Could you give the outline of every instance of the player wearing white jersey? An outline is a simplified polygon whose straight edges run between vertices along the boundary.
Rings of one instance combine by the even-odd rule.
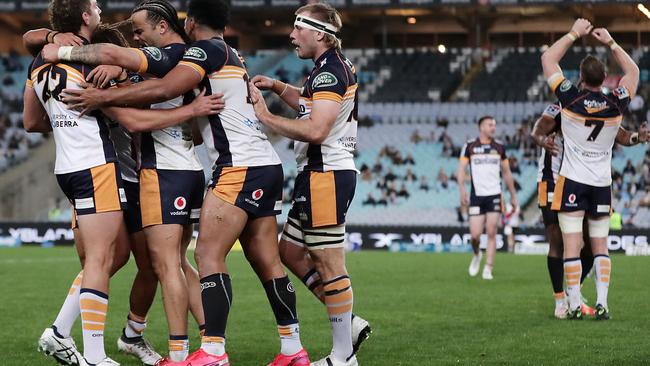
[[[581,263],[578,257],[582,243],[583,219],[587,216],[590,241],[595,260],[597,293],[596,318],[602,320],[609,319],[607,296],[611,271],[611,261],[608,255],[607,239],[611,206],[611,162],[612,148],[619,130],[623,114],[636,91],[639,78],[639,69],[631,58],[612,38],[605,28],[594,29],[587,19],[577,19],[570,32],[553,44],[542,56],[542,66],[549,85],[559,100],[562,110],[563,157],[553,197],[552,210],[559,211],[558,218],[564,245],[564,276],[566,281],[569,304],[569,318],[579,319],[583,316],[580,307],[580,285]],[[602,84],[606,76],[605,65],[593,56],[588,56],[580,63],[581,90],[563,76],[559,62],[575,40],[590,33],[596,39],[611,48],[613,57],[625,73],[618,86],[611,94],[602,92]]]
[[[188,5],[188,16],[185,27],[188,34],[194,42],[184,55],[182,62],[161,79],[149,80],[130,87],[107,91],[93,90],[74,92],[70,100],[87,107],[91,106],[154,103],[181,95],[201,85],[209,95],[223,90],[226,108],[219,115],[209,116],[209,127],[204,124],[202,130],[208,148],[216,159],[211,189],[203,204],[197,248],[195,253],[201,276],[203,305],[206,318],[206,327],[200,350],[190,356],[192,365],[215,364],[226,364],[228,359],[225,349],[225,331],[232,293],[225,258],[238,237],[246,255],[263,284],[275,315],[281,339],[281,353],[278,357],[296,365],[303,365],[308,362],[308,357],[300,342],[293,287],[280,262],[277,243],[277,227],[275,215],[280,212],[283,177],[280,162],[265,134],[260,131],[260,126],[248,98],[248,77],[243,63],[236,51],[223,42],[223,33],[229,18],[229,7],[224,1],[204,0],[191,0]]]
[[[564,280],[564,272],[562,254],[564,249],[557,213],[550,208],[562,160],[563,141],[561,133],[561,108],[560,103],[548,105],[534,126],[531,135],[536,144],[543,148],[538,163],[538,204],[541,210],[547,238],[549,242],[549,250],[547,258],[547,265],[554,293],[556,306],[554,314],[556,318],[562,319],[566,318],[568,308],[563,284]],[[630,146],[647,141],[648,135],[647,122],[643,122],[638,132],[633,133],[620,126],[616,139],[617,143],[626,146]],[[580,253],[580,258],[582,267],[581,284],[591,270],[593,263],[593,256],[587,230],[584,230],[583,239],[585,243]],[[593,309],[582,303],[581,307],[583,314],[593,314]],[[584,224],[582,229],[588,229]]]
[[[485,116],[478,119],[479,137],[466,143],[461,151],[457,173],[462,207],[468,207],[471,240],[474,254],[468,270],[471,276],[476,276],[480,269],[482,254],[480,250],[480,237],[485,229],[487,236],[486,261],[482,275],[483,279],[491,280],[493,276],[492,272],[496,250],[496,232],[499,219],[503,212],[502,175],[510,194],[511,204],[514,210],[518,210],[518,203],[514,183],[505,151],[504,145],[494,139],[496,132],[496,120],[490,116]],[[471,192],[469,198],[465,188],[466,166],[470,166]]]
[[[295,153],[298,170],[288,221],[285,225],[280,245],[283,261],[326,305],[332,329],[333,346],[330,355],[311,365],[357,365],[354,345],[366,338],[370,329],[367,322],[356,316],[357,327],[352,320],[353,296],[351,283],[345,264],[344,242],[346,214],[354,195],[357,171],[352,157],[357,141],[357,83],[354,65],[342,55],[338,33],[342,26],[340,15],[333,7],[322,3],[315,3],[298,8],[290,38],[300,58],[314,60],[314,67],[300,89],[264,76],[255,76],[252,80],[251,91],[257,115],[264,124],[281,134],[295,140]],[[297,121],[270,114],[258,88],[272,90],[299,113]],[[354,333],[352,328],[360,329]]]

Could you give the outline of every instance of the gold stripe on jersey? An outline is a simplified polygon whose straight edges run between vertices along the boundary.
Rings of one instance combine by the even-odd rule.
[[[469,162],[470,159],[468,157],[464,156],[460,157],[461,162],[462,161]]]
[[[25,85],[28,88],[33,88],[33,81],[31,79],[27,79]]]
[[[142,221],[143,227],[153,225],[162,224],[162,212],[160,188],[158,175],[155,169],[141,169],[140,174],[140,202]]]
[[[558,178],[557,182],[555,187],[553,200],[551,208],[552,210],[557,211],[561,209],[562,202],[563,198],[563,194],[565,179],[565,177],[560,175]]]
[[[187,66],[192,68],[199,73],[201,78],[203,78],[205,75],[205,70],[201,67],[193,63],[185,61],[181,61],[177,64]]]
[[[146,56],[143,51],[137,48],[129,48],[129,50],[136,52],[140,59],[140,65],[138,71],[141,74],[146,72],[148,68],[148,60]]]
[[[312,210],[312,226],[317,227],[337,224],[336,189],[334,171],[326,172],[310,172],[310,194]]]
[[[117,183],[116,165],[114,163],[110,163],[95,167],[90,169],[94,189],[95,213],[117,211],[121,210],[121,206]]]
[[[579,123],[583,123],[587,120],[604,121],[606,126],[613,126],[617,125],[622,122],[623,115],[620,115],[615,117],[611,117],[607,118],[599,117],[584,116],[571,111],[566,109],[562,110],[562,112],[567,118],[568,121]]]
[[[31,72],[31,77],[33,80],[42,69],[51,65],[50,63],[47,63],[35,69]]]
[[[232,71],[246,73],[246,70],[243,68],[238,66],[228,65],[227,66],[223,66],[220,71]]]
[[[312,99],[313,100],[329,100],[334,101],[338,103],[342,103],[343,97],[338,94],[332,92],[328,92],[324,91],[325,92],[317,92],[313,94]]]
[[[548,79],[550,80],[548,81],[553,83],[550,85],[552,92],[555,92],[556,90],[563,81],[567,79],[560,75],[560,77],[557,77],[553,80]]]
[[[82,80],[82,82],[85,78],[85,77],[81,72],[75,69],[74,68],[64,64],[56,64],[55,67],[59,67],[66,70],[68,74],[67,77],[69,79],[72,77],[77,77],[77,78]]]

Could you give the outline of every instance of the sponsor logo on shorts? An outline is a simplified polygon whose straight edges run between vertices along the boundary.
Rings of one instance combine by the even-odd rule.
[[[174,201],[174,207],[178,210],[183,210],[187,206],[187,202],[185,198],[181,196],[178,196]]]
[[[300,197],[295,198],[295,202],[306,202],[307,200],[308,199],[304,196],[300,196]]]
[[[501,199],[502,198],[498,197],[493,199],[493,203],[500,203]]]
[[[197,209],[191,209],[190,218],[192,219],[196,219],[200,218],[200,213],[201,209],[199,208],[195,208]]]
[[[87,198],[75,199],[75,209],[90,209],[95,207],[93,197],[91,197]]]
[[[480,213],[480,207],[478,206],[471,206],[470,208],[469,206],[468,214],[471,215],[479,215]]]
[[[259,208],[259,203],[255,201],[248,198],[245,198],[244,200],[245,202],[258,208]]]
[[[258,189],[252,192],[252,198],[256,201],[262,198],[264,191],[262,189]]]
[[[290,281],[287,286],[287,291],[291,292],[291,293],[295,292],[295,290],[293,285]]]
[[[201,283],[201,290],[206,290],[204,289],[212,288],[217,286],[215,282],[203,282],[205,283]]]
[[[610,205],[597,205],[597,212],[600,213],[609,213],[610,211]]]
[[[277,201],[276,201],[274,205],[274,209],[275,211],[279,211],[282,210],[282,202],[283,201],[279,200]]]
[[[119,194],[120,202],[125,203],[127,202],[127,199],[126,194],[124,188],[119,188],[118,193],[119,191]]]
[[[568,203],[566,203],[566,206],[569,207],[577,207],[577,204],[575,203],[576,199],[576,195],[572,193],[568,197]]]

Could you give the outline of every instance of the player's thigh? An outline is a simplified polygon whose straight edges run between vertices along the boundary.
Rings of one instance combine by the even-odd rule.
[[[195,256],[199,266],[204,262],[223,259],[230,250],[240,235],[248,220],[248,214],[242,209],[226,202],[209,192],[204,199],[199,226],[199,234],[196,246]]]
[[[274,278],[283,277],[285,274],[280,260],[279,249],[277,238],[277,224],[275,216],[267,216],[250,220],[247,224],[240,236],[240,241],[247,259],[262,281],[267,281]]]
[[[471,237],[475,239],[479,237],[483,233],[485,226],[486,219],[486,215],[484,214],[482,215],[473,215],[469,216],[469,223],[470,233]]]
[[[501,216],[501,213],[495,212],[488,212],[485,216],[485,220],[486,232],[488,236],[493,237],[496,235],[497,231],[498,222]]]

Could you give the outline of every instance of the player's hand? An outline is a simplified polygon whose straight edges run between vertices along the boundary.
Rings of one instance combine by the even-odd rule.
[[[251,99],[256,115],[260,120],[260,122],[264,122],[263,120],[265,116],[269,114],[269,112],[264,98],[262,95],[260,90],[254,85],[252,81],[249,84],[249,90]]]
[[[98,88],[105,88],[110,85],[110,81],[114,79],[119,80],[124,79],[125,75],[123,75],[124,70],[121,67],[112,65],[101,65],[94,68],[89,74],[85,80],[91,83]]]
[[[466,191],[462,191],[460,194],[461,202],[461,206],[465,207],[469,205],[469,199]]]
[[[543,148],[554,156],[558,156],[560,152],[559,147],[555,142],[556,133],[554,132],[546,136],[542,142],[542,146]]]
[[[518,212],[516,211],[520,208],[519,207],[518,201],[516,195],[511,195],[511,197],[510,201],[513,208],[513,212]]]
[[[41,56],[46,63],[58,63],[60,60],[58,56],[58,53],[60,46],[55,44],[46,44],[43,48],[41,52]]]
[[[222,93],[213,94],[208,96],[205,95],[206,89],[204,88],[198,96],[194,99],[190,105],[192,108],[194,117],[199,117],[211,115],[220,113],[224,109],[225,105]]]
[[[81,84],[82,89],[64,89],[60,99],[71,109],[80,111],[80,117],[85,115],[94,110],[105,107],[104,101],[105,101],[104,95],[106,91],[102,89],[95,88],[88,84]]]
[[[647,143],[650,139],[650,132],[648,128],[648,122],[644,121],[641,125],[638,132],[638,138],[640,143]]]
[[[592,36],[602,43],[606,45],[611,41],[613,40],[612,36],[609,33],[606,28],[595,28],[591,33]]]
[[[578,18],[575,22],[572,27],[571,30],[577,34],[581,37],[589,34],[593,28],[593,27],[589,20],[582,18]]]
[[[254,86],[261,90],[271,90],[275,84],[276,80],[266,76],[262,75],[255,75],[250,81]]]
[[[73,33],[67,32],[69,33],[57,33],[53,38],[53,43],[59,46],[83,46],[83,40],[79,37]]]

